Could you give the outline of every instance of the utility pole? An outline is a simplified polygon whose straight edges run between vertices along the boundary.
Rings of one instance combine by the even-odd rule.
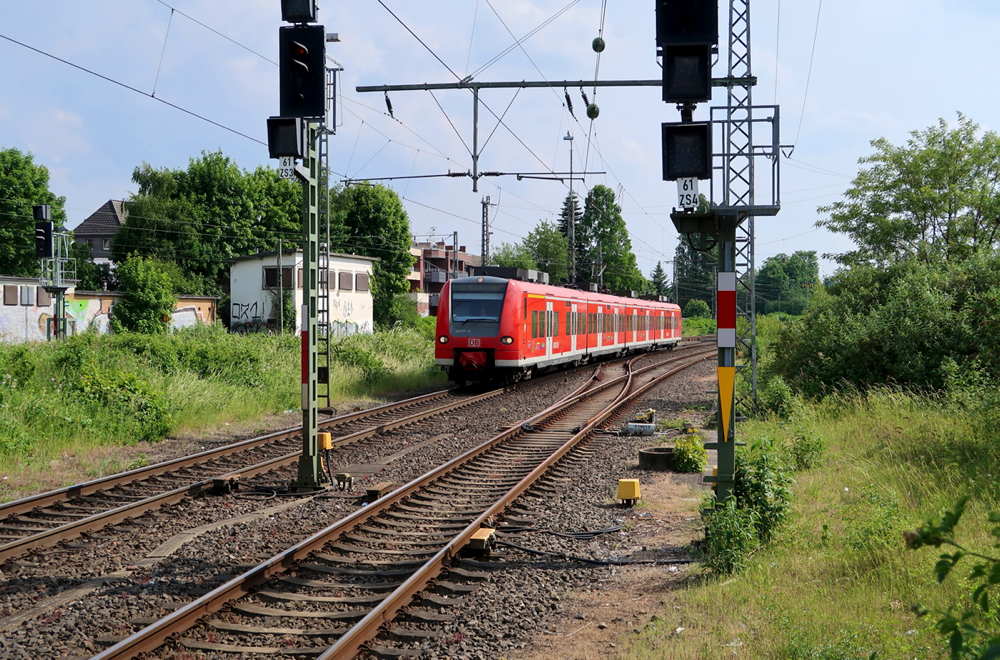
[[[567,235],[568,243],[567,266],[567,282],[571,284],[575,281],[576,272],[575,267],[575,212],[576,202],[573,193],[573,137],[567,129],[567,135],[562,138],[569,141],[570,151],[570,159],[569,198],[570,202],[569,215],[567,219]]]
[[[294,492],[308,492],[321,489],[325,479],[320,463],[318,437],[318,388],[317,349],[320,284],[318,275],[321,246],[319,239],[320,161],[317,150],[324,150],[329,100],[325,48],[326,41],[339,41],[337,35],[327,35],[323,25],[315,25],[317,9],[315,0],[297,1],[282,0],[282,20],[294,24],[279,28],[279,84],[280,115],[267,120],[269,155],[273,158],[302,159],[303,165],[294,165],[294,175],[302,182],[303,200],[302,204],[303,302],[301,309],[302,374],[301,379],[302,447],[297,476],[289,487]]]
[[[279,297],[278,312],[278,323],[279,335],[284,335],[284,304],[283,281],[282,254],[282,240],[279,236],[278,243],[278,251],[276,264],[277,269]]]
[[[490,261],[490,255],[489,206],[496,206],[490,202],[490,196],[485,196],[482,201],[482,214],[481,266],[488,266]]]

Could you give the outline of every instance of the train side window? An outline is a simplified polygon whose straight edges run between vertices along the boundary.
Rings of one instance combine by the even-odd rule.
[[[565,320],[565,335],[570,336],[574,334],[573,330],[574,312],[567,312]]]
[[[523,311],[523,319],[525,320],[527,319],[528,309],[528,301],[527,296],[523,296],[523,306],[522,304]]]
[[[542,312],[540,319],[540,328],[539,337],[547,337],[546,318],[549,312]]]
[[[560,325],[559,318],[560,312],[556,311],[552,314],[554,314],[552,326],[552,332],[554,337],[559,337],[559,329]]]
[[[531,321],[532,329],[532,338],[538,338],[538,311],[532,311]]]

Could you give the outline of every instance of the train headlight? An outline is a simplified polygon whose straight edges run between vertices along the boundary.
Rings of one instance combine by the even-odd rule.
[[[501,343],[505,345],[509,345],[513,343],[513,338],[509,336],[505,336],[500,339]]]
[[[444,344],[448,343],[449,339],[449,337],[445,335],[441,335],[440,337],[439,335],[438,341],[440,344]]]

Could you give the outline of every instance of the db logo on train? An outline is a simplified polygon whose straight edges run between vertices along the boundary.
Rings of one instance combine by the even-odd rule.
[[[471,347],[480,347],[481,345],[481,340],[478,338],[470,338],[468,341],[468,346]]]

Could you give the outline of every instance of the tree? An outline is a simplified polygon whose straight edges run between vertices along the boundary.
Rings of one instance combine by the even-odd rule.
[[[651,274],[650,279],[654,295],[667,296],[669,293],[670,286],[667,280],[667,276],[662,266],[661,262],[658,261],[654,269]]]
[[[819,283],[819,269],[816,251],[798,251],[791,255],[779,254],[766,259],[756,275],[757,312],[764,314],[778,311],[799,316],[804,312],[812,292]]]
[[[560,233],[567,241],[567,259],[568,257],[568,235],[569,219],[573,217],[574,237],[576,246],[574,251],[576,264],[575,275],[575,280],[589,280],[589,269],[585,269],[583,265],[586,258],[588,241],[585,229],[582,224],[583,214],[577,195],[573,192],[566,195],[557,225]]]
[[[696,299],[692,299],[684,306],[682,314],[683,318],[712,318],[712,313],[711,309],[707,303],[701,300]]]
[[[284,238],[284,249],[295,249],[301,235],[302,186],[280,179],[275,169],[259,167],[253,172],[242,170],[230,159],[219,152],[203,152],[200,158],[190,160],[187,169],[157,169],[147,164],[135,169],[132,179],[140,188],[126,203],[129,216],[113,240],[112,251],[114,261],[120,265],[133,253],[179,264],[192,284],[188,293],[224,295],[228,284],[228,258],[276,249],[278,238]]]
[[[154,259],[133,256],[125,260],[116,270],[125,294],[123,298],[114,305],[110,322],[112,330],[116,333],[127,332],[135,332],[147,334],[156,334],[166,332],[177,299],[173,292],[173,284],[161,264]]]
[[[524,247],[523,243],[504,243],[491,254],[491,260],[493,264],[502,267],[532,269],[538,269],[539,267],[531,253]]]
[[[331,193],[331,207],[336,210],[338,220],[343,226],[345,238],[340,245],[340,251],[379,258],[373,265],[371,288],[374,301],[374,322],[381,327],[387,327],[397,320],[398,309],[394,302],[395,295],[408,292],[407,277],[411,271],[414,260],[409,251],[411,240],[410,227],[407,214],[395,192],[381,185],[362,184],[335,190]]]
[[[1000,136],[991,131],[980,134],[979,126],[959,113],[957,127],[952,130],[944,120],[923,131],[913,131],[905,146],[895,146],[883,138],[871,142],[876,153],[859,161],[863,166],[842,200],[818,210],[830,216],[816,225],[849,236],[857,246],[855,250],[831,256],[843,265],[864,264],[883,266],[910,258],[955,260],[983,250],[992,250],[1000,244]]]
[[[521,244],[525,252],[530,254],[538,269],[549,274],[551,282],[566,281],[567,277],[567,238],[560,233],[558,226],[541,220],[539,225],[525,237]]]
[[[638,267],[632,248],[626,224],[621,214],[621,208],[616,202],[614,192],[608,187],[599,184],[590,189],[585,200],[583,216],[580,225],[583,230],[577,234],[584,242],[584,260],[577,267],[584,266],[588,274],[584,278],[595,282],[602,277],[604,284],[612,290],[643,290],[645,279]]]
[[[701,234],[681,235],[676,251],[674,260],[676,288],[675,295],[677,304],[684,308],[690,299],[712,300],[717,286],[714,275],[714,269],[717,263],[714,240],[708,238],[703,247]]]
[[[76,259],[76,272],[77,282],[75,286],[77,290],[99,291],[104,290],[117,290],[119,285],[117,277],[109,264],[105,263],[98,264],[93,261],[91,249],[87,244],[72,241],[70,248],[70,257]]]
[[[43,166],[34,164],[32,154],[26,154],[16,149],[1,149],[0,154],[0,274],[27,277],[37,276],[38,265],[34,255],[34,223],[32,205],[45,204],[51,205],[51,218],[56,226],[64,225],[66,221],[64,206],[66,198],[55,196],[49,189],[49,171]]]

